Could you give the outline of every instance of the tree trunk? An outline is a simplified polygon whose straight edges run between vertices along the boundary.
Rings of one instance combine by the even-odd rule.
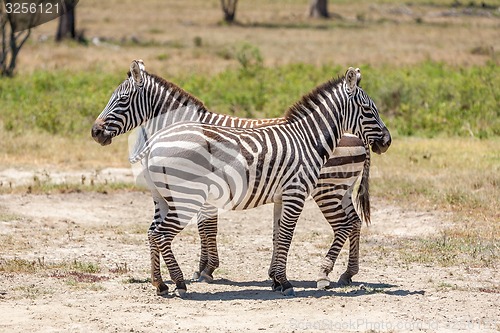
[[[328,0],[311,0],[310,7],[309,15],[310,17],[319,18],[327,18],[330,16],[328,10]]]
[[[17,64],[17,57],[21,49],[31,34],[31,26],[28,25],[28,29],[17,32],[15,31],[17,26],[13,16],[8,16],[3,7],[4,6],[0,6],[0,36],[1,40],[0,59],[0,76],[12,77]]]
[[[222,9],[224,13],[224,21],[228,23],[233,23],[234,21],[236,12],[236,8],[238,0],[221,0],[221,3]]]
[[[76,34],[75,27],[75,3],[72,1],[65,1],[66,14],[59,16],[59,22],[57,31],[56,36],[56,41],[59,42],[66,38],[70,37],[72,39],[78,39]]]

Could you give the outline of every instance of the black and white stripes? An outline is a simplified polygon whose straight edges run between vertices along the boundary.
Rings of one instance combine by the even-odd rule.
[[[286,293],[293,293],[292,285],[286,279],[286,257],[297,218],[300,214],[305,198],[313,192],[324,164],[331,158],[343,132],[350,131],[366,140],[376,152],[384,152],[390,144],[390,135],[380,119],[374,104],[358,85],[360,72],[350,67],[345,77],[322,85],[293,106],[285,116],[252,129],[245,129],[212,125],[200,123],[206,116],[213,117],[197,99],[175,99],[179,94],[175,89],[168,91],[163,84],[150,88],[148,82],[162,81],[140,69],[141,64],[135,61],[131,67],[131,76],[115,92],[103,113],[97,119],[92,132],[95,139],[102,144],[110,144],[113,137],[143,123],[152,135],[142,151],[133,160],[144,159],[148,172],[149,182],[157,207],[157,212],[149,234],[152,258],[153,282],[161,291],[166,290],[154,260],[162,253],[172,278],[180,290],[185,290],[184,279],[170,248],[171,240],[195,214],[205,209],[207,205],[235,209],[244,209],[271,202],[275,203],[275,215],[280,218],[275,221],[275,254],[271,265],[270,274],[276,285]],[[184,109],[195,111],[169,115],[165,110],[173,103],[167,103],[170,96]],[[158,131],[163,125],[154,119],[161,115],[167,115],[168,123],[174,125]],[[225,117],[225,121],[237,126],[242,124],[235,118]],[[315,191],[318,198],[322,191]],[[128,96],[122,92],[130,90]]]

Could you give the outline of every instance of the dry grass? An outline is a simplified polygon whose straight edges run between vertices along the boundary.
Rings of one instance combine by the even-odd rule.
[[[445,266],[464,263],[468,266],[486,266],[495,267],[500,253],[500,215],[498,208],[500,201],[500,160],[499,139],[479,140],[472,138],[436,138],[432,139],[412,138],[396,138],[387,154],[373,157],[372,178],[373,192],[376,196],[386,198],[398,205],[412,209],[446,211],[452,213],[453,224],[442,233],[428,238],[419,238],[398,244],[405,260],[409,262],[435,262]]]
[[[396,138],[387,154],[380,156],[374,156],[373,168],[371,173],[377,193],[390,199],[417,204],[424,205],[434,209],[445,209],[460,213],[477,217],[493,225],[500,220],[500,214],[495,203],[500,202],[500,152],[498,148],[499,142],[498,138],[487,140],[480,140],[472,138],[435,138],[431,139],[415,138]]]
[[[93,262],[85,262],[73,260],[74,261],[52,262],[46,262],[42,256],[33,260],[29,260],[18,258],[7,259],[5,258],[0,258],[0,272],[13,273],[20,273],[53,272],[53,274],[62,274],[61,271],[67,271],[72,272],[75,274],[94,274],[102,272],[99,265]]]
[[[33,169],[47,168],[46,169],[56,168],[59,170],[66,170],[97,169],[111,167],[129,167],[126,136],[116,138],[114,144],[106,147],[102,147],[94,142],[89,133],[88,137],[68,138],[58,136],[54,136],[43,132],[32,132],[13,137],[11,132],[0,131],[0,141],[3,143],[0,146],[0,169],[8,168]]]
[[[138,4],[131,1],[105,1],[90,0],[79,3],[77,29],[84,29],[87,37],[92,43],[87,47],[71,43],[55,44],[51,41],[56,29],[57,21],[50,22],[34,29],[31,41],[22,52],[19,61],[20,73],[37,69],[65,68],[78,69],[97,68],[107,71],[126,68],[131,59],[142,58],[158,72],[176,74],[190,72],[216,72],[228,67],[236,65],[236,61],[227,56],[227,49],[243,41],[256,45],[263,53],[265,64],[270,66],[289,63],[302,62],[315,64],[334,63],[344,66],[356,64],[391,65],[411,64],[428,59],[461,65],[480,64],[491,58],[492,54],[475,51],[481,48],[498,52],[500,48],[498,33],[498,15],[489,17],[470,16],[446,17],[441,14],[450,7],[422,5],[404,6],[400,4],[363,2],[354,4],[344,2],[333,5],[331,10],[342,17],[329,20],[310,20],[306,15],[307,1],[270,2],[266,1],[240,2],[237,14],[238,24],[231,27],[220,23],[222,15],[218,1],[193,1],[185,2],[152,0]],[[96,44],[91,41],[96,37],[102,40]]]

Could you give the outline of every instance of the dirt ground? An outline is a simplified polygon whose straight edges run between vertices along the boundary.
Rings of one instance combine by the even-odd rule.
[[[343,251],[331,275],[332,283],[329,290],[316,290],[315,280],[320,262],[331,242],[332,231],[313,202],[309,200],[297,226],[288,261],[288,275],[295,288],[296,296],[291,298],[271,291],[267,271],[271,255],[271,205],[241,212],[225,212],[221,214],[218,240],[221,266],[216,272],[214,284],[194,282],[188,284],[187,299],[158,297],[149,282],[149,256],[146,233],[154,208],[148,193],[137,191],[117,191],[108,193],[73,193],[36,195],[20,194],[0,195],[0,265],[15,262],[33,263],[35,271],[0,269],[0,332],[242,332],[313,332],[317,331],[388,332],[420,331],[427,332],[495,332],[500,330],[499,311],[500,298],[498,273],[492,268],[442,267],[412,263],[404,260],[399,245],[412,239],[426,237],[439,232],[449,223],[446,215],[434,212],[404,210],[394,203],[382,202],[374,198],[372,206],[372,225],[363,227],[361,249],[361,270],[350,287],[340,287],[334,283],[345,269],[348,253]],[[195,224],[190,224],[174,241],[174,251],[186,277],[190,277],[195,269],[199,255],[198,235]],[[77,273],[78,266],[99,267],[92,273]]]

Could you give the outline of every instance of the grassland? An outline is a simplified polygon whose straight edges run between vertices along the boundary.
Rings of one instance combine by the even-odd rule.
[[[500,259],[500,182],[499,83],[500,1],[408,0],[330,0],[331,20],[311,20],[306,15],[309,0],[240,1],[235,25],[223,24],[219,0],[144,0],[81,0],[77,9],[77,29],[83,29],[87,44],[53,42],[57,21],[37,27],[20,54],[17,75],[12,79],[0,78],[0,294],[1,331],[83,331],[110,332],[207,331],[341,331],[341,327],[363,332],[405,329],[497,332],[500,328],[497,316],[500,293],[498,270]],[[189,299],[155,297],[149,277],[149,252],[146,233],[154,209],[148,192],[132,183],[132,176],[129,168],[126,136],[117,137],[111,146],[101,147],[90,138],[90,125],[103,108],[114,88],[124,79],[131,59],[143,58],[148,70],[173,81],[200,98],[214,111],[248,117],[278,116],[291,104],[315,86],[344,72],[349,65],[362,68],[362,86],[374,99],[393,136],[393,144],[385,155],[371,155],[372,226],[362,228],[360,271],[351,286],[315,290],[317,268],[331,241],[331,229],[313,202],[308,200],[296,229],[288,259],[290,278],[297,290],[296,298],[285,298],[269,291],[266,268],[271,257],[270,218],[273,208],[267,205],[247,212],[225,212],[220,215],[218,246],[221,262],[214,284],[189,283]],[[189,226],[175,238],[174,252],[184,272],[190,275],[199,257],[196,225]],[[330,276],[334,280],[344,271],[348,255],[345,246]],[[4,180],[14,174],[20,186]]]
[[[135,58],[143,58],[151,69],[168,77],[186,73],[215,73],[238,65],[231,51],[244,41],[257,46],[261,50],[265,65],[269,67],[300,62],[320,66],[326,64],[339,65],[343,68],[354,64],[385,65],[397,67],[406,64],[414,64],[427,60],[440,61],[453,65],[483,64],[498,52],[498,11],[472,7],[452,7],[449,0],[416,1],[406,4],[399,1],[337,1],[331,4],[330,11],[337,16],[330,20],[309,20],[306,15],[308,0],[271,2],[262,0],[239,3],[236,26],[221,24],[222,15],[219,1],[213,0],[208,1],[194,0],[188,3],[169,1],[149,0],[138,7],[133,1],[110,0],[105,3],[95,0],[89,0],[78,4],[77,29],[83,29],[90,44],[86,47],[71,43],[56,44],[52,40],[58,22],[50,22],[34,29],[32,38],[19,58],[19,72],[30,72],[42,69],[49,70],[65,68],[86,70],[96,68],[102,73],[123,72],[125,65]],[[490,0],[488,4],[498,6],[498,0]]]
[[[441,135],[466,136],[485,138],[500,135],[500,93],[496,87],[500,86],[500,68],[491,60],[487,65],[458,68],[441,63],[429,62],[397,68],[361,66],[364,78],[362,85],[377,104],[387,124],[395,134],[433,137]],[[126,73],[107,73],[101,74],[97,71],[77,72],[60,70],[51,72],[41,71],[7,80],[0,81],[0,96],[4,109],[1,118],[4,130],[14,135],[19,135],[28,131],[40,130],[52,134],[67,137],[88,137],[88,131],[95,118],[106,103],[112,91],[123,79]],[[246,117],[279,117],[294,102],[317,85],[343,73],[344,69],[339,66],[316,66],[304,64],[287,65],[270,68],[263,67],[260,50],[253,45],[244,44],[234,53],[240,64],[240,68],[227,70],[211,75],[182,75],[171,80],[201,99],[212,111]]]
[[[410,262],[434,262],[445,266],[460,264],[464,265],[497,267],[500,254],[500,214],[497,207],[500,202],[500,154],[498,149],[499,139],[480,140],[473,138],[426,138],[405,137],[394,140],[390,153],[383,156],[374,156],[372,175],[373,193],[407,209],[418,207],[428,211],[442,211],[451,213],[453,225],[440,234],[424,239],[417,238],[408,243],[400,244],[403,257]]]
[[[478,5],[452,7],[448,1],[414,1],[408,5],[396,1],[358,2],[340,1],[330,6],[335,18],[328,20],[311,20],[306,17],[307,1],[292,0],[277,2],[241,2],[235,26],[222,25],[218,1],[170,2],[151,0],[138,7],[134,1],[105,1],[89,0],[79,4],[77,27],[84,30],[89,42],[86,46],[71,42],[57,44],[50,40],[56,29],[56,21],[37,27],[20,55],[18,74],[14,79],[0,79],[0,167],[83,169],[128,166],[125,138],[120,138],[111,146],[102,149],[89,136],[90,125],[103,108],[111,92],[123,79],[132,59],[143,58],[149,70],[177,83],[200,98],[214,111],[249,117],[279,116],[289,105],[315,86],[344,72],[347,66],[360,66],[364,77],[362,85],[376,102],[384,119],[394,136],[393,145],[386,155],[373,158],[373,191],[376,196],[408,206],[424,209],[454,212],[455,226],[449,230],[446,237],[469,244],[488,244],[481,253],[498,251],[500,193],[499,189],[500,79],[498,52],[500,48],[498,11],[483,9]],[[441,236],[428,242],[411,245],[425,253],[436,249],[428,244],[443,244]],[[65,187],[54,188],[41,183],[34,191],[69,191]],[[446,251],[460,251],[462,247],[457,246]],[[490,265],[491,257],[485,257],[485,264]],[[80,186],[76,190],[91,190]]]

